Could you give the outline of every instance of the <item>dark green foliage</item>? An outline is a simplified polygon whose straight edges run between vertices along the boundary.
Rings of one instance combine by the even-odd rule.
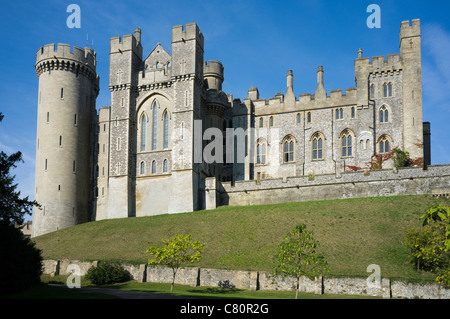
[[[410,157],[409,152],[403,151],[397,148],[393,149],[394,153],[395,153],[393,157],[394,165],[396,168],[407,167],[411,166],[412,161]]]
[[[10,173],[11,168],[15,168],[17,163],[22,161],[22,152],[17,152],[11,155],[8,155],[2,151],[0,153],[0,221],[3,221],[12,225],[16,224],[19,225],[23,224],[24,220],[24,215],[30,214],[34,205],[39,206],[35,201],[29,201],[28,197],[22,198],[20,196],[20,191],[17,191],[17,184],[13,183],[15,176],[11,176]],[[4,117],[0,112],[0,123]]]
[[[450,261],[450,207],[443,205],[435,205],[430,207],[420,219],[423,220],[423,227],[421,230],[414,228],[407,230],[404,244],[409,248],[411,253],[410,258],[411,262],[419,269],[430,271],[437,273],[436,281],[446,287],[450,287],[450,273],[449,269]]]
[[[116,283],[124,282],[130,280],[131,280],[131,276],[129,272],[124,269],[120,264],[105,262],[100,262],[97,267],[91,267],[88,271],[86,275],[86,279],[87,279],[92,283],[96,285],[102,285]]]
[[[41,251],[37,249],[32,241],[28,238],[24,236],[21,230],[4,221],[0,221],[0,294],[16,292],[20,291],[33,285],[40,282],[40,277],[42,273],[42,262]]]

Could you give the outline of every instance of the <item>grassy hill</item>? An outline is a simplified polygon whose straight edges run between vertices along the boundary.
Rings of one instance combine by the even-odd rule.
[[[371,264],[379,264],[383,278],[398,279],[413,281],[427,281],[435,278],[431,274],[416,272],[409,263],[408,251],[402,244],[405,230],[412,226],[421,226],[419,218],[427,208],[438,203],[450,206],[450,199],[439,199],[428,196],[399,196],[391,197],[292,203],[272,205],[240,207],[223,207],[213,210],[189,213],[97,221],[76,226],[34,238],[36,245],[41,250],[45,259],[108,260],[135,263],[146,263],[148,256],[146,248],[152,245],[160,245],[162,239],[177,234],[191,234],[193,239],[206,243],[202,258],[197,266],[224,269],[272,271],[273,257],[277,246],[294,226],[300,223],[305,223],[308,230],[312,230],[320,244],[319,251],[323,253],[330,266],[330,276],[367,277],[366,267]]]

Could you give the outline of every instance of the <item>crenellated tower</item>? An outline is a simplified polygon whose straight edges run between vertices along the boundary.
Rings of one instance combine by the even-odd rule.
[[[400,32],[400,57],[402,62],[403,68],[403,126],[404,146],[405,150],[409,152],[412,158],[424,157],[423,140],[423,123],[422,100],[422,78],[421,55],[421,34],[420,19],[414,19],[411,24],[407,21],[402,21]]]
[[[171,199],[168,209],[168,213],[194,211],[198,206],[198,188],[201,172],[201,165],[194,162],[194,149],[200,145],[195,145],[194,132],[194,121],[203,118],[203,75],[204,37],[196,23],[189,23],[184,26],[180,25],[172,27],[172,71],[171,78],[174,94],[173,117],[174,123],[180,123],[184,126],[185,134],[172,138],[172,158],[174,159],[172,169],[172,183],[178,187],[172,187],[170,195]]]
[[[109,88],[111,92],[110,124],[109,163],[109,178],[107,191],[108,193],[108,200],[106,204],[106,218],[116,218],[134,216],[135,212],[134,187],[135,169],[134,152],[135,148],[136,110],[135,99],[133,94],[137,84],[137,74],[141,66],[142,60],[141,29],[135,29],[134,34],[129,34],[122,37],[113,37],[110,41],[110,51]]]
[[[91,182],[93,175],[91,164],[93,159],[92,138],[93,125],[95,125],[96,101],[99,91],[99,78],[96,72],[96,54],[92,49],[75,47],[65,44],[49,44],[37,50],[35,70],[39,81],[36,154],[35,200],[42,205],[41,209],[35,208],[33,219],[33,237],[89,221],[89,201],[92,194]]]

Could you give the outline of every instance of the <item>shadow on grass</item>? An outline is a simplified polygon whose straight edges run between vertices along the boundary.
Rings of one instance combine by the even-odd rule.
[[[188,290],[186,291],[190,293],[203,294],[216,294],[220,295],[227,294],[231,294],[238,293],[243,291],[245,291],[241,289],[231,288],[211,287],[206,288],[193,290]]]

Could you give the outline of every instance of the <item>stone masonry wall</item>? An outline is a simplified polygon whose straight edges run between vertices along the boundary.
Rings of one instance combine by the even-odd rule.
[[[450,299],[450,289],[445,289],[437,284],[416,284],[399,281],[391,281],[383,277],[378,286],[368,283],[367,279],[355,278],[328,278],[321,276],[312,280],[305,277],[300,278],[299,291],[318,294],[339,294],[381,297],[387,299]],[[225,287],[250,290],[295,291],[296,283],[295,278],[275,276],[267,272],[224,270],[192,267],[194,268],[182,268],[178,270],[175,283],[182,285],[216,287]],[[160,266],[149,266],[145,264],[137,265],[131,265],[123,264],[124,268],[130,273],[133,279],[139,282],[172,283],[172,269]],[[70,270],[74,265],[79,267],[79,276],[84,276],[90,267],[95,267],[99,262],[86,262],[64,259],[66,260],[43,260],[43,273],[53,276],[58,275],[67,275],[71,274]]]
[[[311,176],[304,176],[281,179],[273,179],[257,181],[238,181],[233,185],[228,182],[222,183],[221,194],[221,205],[240,206],[272,204],[290,202],[372,197],[405,195],[444,194],[450,193],[450,165],[429,166],[427,170],[420,168],[402,168],[397,171],[391,170],[374,170],[367,174],[362,171]]]

